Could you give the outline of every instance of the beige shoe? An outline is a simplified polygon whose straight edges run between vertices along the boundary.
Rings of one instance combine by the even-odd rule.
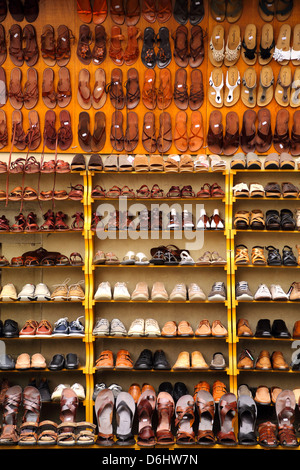
[[[190,369],[190,357],[189,352],[185,351],[181,351],[183,352],[180,352],[176,361],[173,367],[174,370],[183,369]]]
[[[45,369],[46,367],[46,362],[45,358],[42,354],[38,353],[36,353],[32,355],[31,360],[31,368],[36,369]]]
[[[157,321],[154,319],[150,318],[145,320],[145,336],[150,337],[157,337],[161,336],[161,332]]]
[[[256,363],[256,368],[259,369],[268,370],[272,369],[271,360],[269,352],[265,350],[262,350],[260,353]]]
[[[248,350],[245,350],[240,354],[239,359],[237,366],[238,369],[253,369],[254,365],[254,361],[252,356]]]
[[[172,291],[170,295],[170,300],[175,301],[186,301],[187,299],[187,293],[185,284],[181,283],[177,284],[176,284]]]
[[[228,332],[225,326],[218,320],[214,320],[212,324],[212,336],[219,337],[226,337],[228,334]]]
[[[188,299],[191,301],[198,301],[205,300],[206,298],[206,296],[200,286],[195,283],[191,283],[188,287]]]
[[[177,335],[177,325],[175,321],[167,321],[163,327],[161,333],[162,336],[165,337],[176,337]]]
[[[293,301],[298,300],[300,299],[300,282],[293,282],[289,290],[289,300]]]
[[[168,294],[163,283],[158,281],[153,284],[151,294],[151,299],[155,301],[162,300],[168,300]]]
[[[204,319],[200,321],[198,326],[195,332],[195,336],[210,336],[211,334],[211,327],[209,321],[206,319]]]
[[[209,367],[200,351],[193,351],[191,354],[191,368],[196,369],[208,369]]]
[[[149,293],[148,286],[146,282],[138,282],[133,292],[132,291],[131,299],[137,301],[145,301],[149,300]]]
[[[258,387],[257,388],[254,398],[255,402],[261,404],[266,405],[271,404],[271,399],[269,387],[262,385]]]
[[[9,284],[4,285],[1,292],[1,300],[5,302],[10,301],[17,300],[18,297],[17,292],[15,286],[11,283],[7,283]]]
[[[65,280],[63,283],[55,286],[56,287],[52,294],[51,295],[51,300],[56,301],[63,301],[68,299],[68,291],[69,293],[68,284],[69,280]]]
[[[139,318],[137,319],[136,319],[132,322],[128,331],[128,336],[144,336],[144,330],[145,324],[144,319]]]
[[[190,337],[194,336],[194,332],[189,322],[184,320],[182,321],[180,321],[178,325],[178,336],[189,337]]]
[[[84,284],[84,281],[80,281],[78,282],[73,284],[69,287],[68,296],[67,300],[73,301],[84,300],[85,298],[85,294],[80,284]]]
[[[15,368],[20,370],[30,369],[31,364],[30,361],[30,357],[28,353],[23,353],[18,356],[16,361]]]

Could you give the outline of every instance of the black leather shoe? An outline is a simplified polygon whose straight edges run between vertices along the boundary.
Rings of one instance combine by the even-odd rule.
[[[181,24],[184,25],[186,24],[189,18],[188,6],[188,2],[185,0],[175,0],[175,3],[173,12],[173,16],[176,21]]]
[[[39,14],[39,0],[25,0],[24,5],[24,13],[25,19],[28,23],[32,23],[33,22],[38,18]]]
[[[11,319],[6,319],[3,326],[3,337],[8,338],[14,338],[19,337],[19,330],[17,322]]]
[[[77,369],[79,365],[79,361],[78,357],[76,353],[69,353],[66,355],[65,362],[65,368],[68,369]]]
[[[156,57],[156,61],[157,65],[159,68],[163,68],[167,67],[170,63],[172,58],[172,56],[169,37],[169,31],[167,27],[161,27],[159,30],[157,40],[159,44],[159,48]]]
[[[175,403],[177,402],[179,398],[185,395],[188,395],[189,393],[187,386],[182,382],[176,382],[174,385],[173,394],[173,398]]]
[[[256,337],[272,337],[271,328],[271,323],[269,319],[259,319],[257,323],[255,334]]]
[[[189,16],[190,24],[194,26],[195,25],[197,25],[201,22],[204,17],[204,0],[191,0],[190,3],[190,9]]]
[[[15,361],[13,357],[9,354],[4,354],[0,356],[0,370],[11,370],[15,369]]]
[[[51,370],[57,371],[58,370],[62,370],[65,366],[65,359],[63,355],[61,354],[55,354],[52,358],[49,364],[48,368]]]
[[[288,330],[285,322],[281,319],[275,319],[272,324],[272,328],[271,333],[272,331],[272,336],[276,338],[290,338],[291,336],[290,332]]]
[[[154,49],[154,47],[156,40],[154,29],[151,27],[147,27],[144,31],[143,44],[141,54],[141,59],[144,65],[149,68],[154,68],[156,64],[156,57]]]
[[[166,370],[170,370],[171,368],[170,364],[169,363],[166,358],[164,351],[160,350],[156,350],[158,351],[155,351],[153,359],[153,368],[156,370],[160,370],[162,369]]]
[[[167,381],[160,383],[158,390],[158,394],[160,392],[166,392],[173,396],[173,387],[171,383]]]
[[[140,369],[149,370],[153,368],[153,361],[152,352],[148,349],[144,349],[140,354],[134,366],[134,369]]]

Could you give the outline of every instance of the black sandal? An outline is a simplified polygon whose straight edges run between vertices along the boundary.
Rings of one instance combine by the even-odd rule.
[[[292,250],[292,248],[286,245],[283,247],[282,254],[283,252],[282,261],[284,266],[298,266],[298,263],[296,258]]]
[[[267,263],[269,266],[281,266],[282,264],[282,259],[279,250],[273,246],[268,246],[266,247],[265,247],[268,252],[268,256]]]

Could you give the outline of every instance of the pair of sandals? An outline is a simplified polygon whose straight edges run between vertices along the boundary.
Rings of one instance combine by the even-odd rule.
[[[75,252],[71,253],[70,257],[59,253],[54,252],[50,252],[40,259],[39,256],[35,256],[27,254],[17,257],[12,257],[10,265],[17,267],[25,266],[29,267],[36,266],[83,266],[84,264],[83,259],[80,253]],[[2,257],[1,264],[7,261],[4,257]]]

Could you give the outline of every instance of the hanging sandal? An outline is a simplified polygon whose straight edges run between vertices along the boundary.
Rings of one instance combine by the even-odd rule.
[[[275,90],[275,97],[276,101],[280,106],[285,107],[289,105],[290,103],[290,98],[292,82],[292,72],[290,67],[288,66],[282,66],[279,73]]]

